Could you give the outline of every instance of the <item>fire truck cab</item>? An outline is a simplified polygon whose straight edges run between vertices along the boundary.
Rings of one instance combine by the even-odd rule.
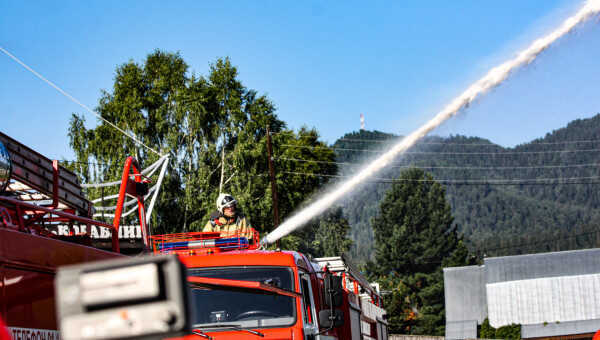
[[[155,252],[177,254],[188,270],[188,280],[191,290],[191,303],[194,314],[193,333],[185,339],[209,338],[218,339],[253,339],[260,337],[267,339],[387,339],[387,326],[379,292],[343,257],[312,259],[296,251],[258,250],[258,234],[253,230],[255,236],[251,240],[233,235],[223,237],[218,233],[194,233],[152,236]]]

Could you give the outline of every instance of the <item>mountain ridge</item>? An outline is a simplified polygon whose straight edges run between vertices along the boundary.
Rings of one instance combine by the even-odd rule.
[[[426,137],[394,161],[394,165],[385,169],[375,177],[390,179],[397,178],[401,171],[409,166],[421,167],[444,185],[457,227],[472,251],[482,255],[509,255],[530,252],[561,250],[600,246],[600,236],[592,230],[600,219],[600,194],[597,189],[600,179],[600,113],[590,118],[573,120],[566,125],[530,142],[504,148],[482,137],[457,135],[448,137],[432,136]],[[351,226],[350,236],[355,243],[349,255],[362,264],[373,257],[371,219],[377,213],[378,205],[390,184],[380,180],[374,183],[364,184],[351,196],[341,202]],[[350,175],[366,159],[373,159],[374,152],[383,151],[387,145],[398,141],[403,137],[378,131],[362,131],[349,132],[331,145],[335,149],[340,175]],[[451,184],[442,180],[455,180]],[[552,245],[548,240],[556,241]]]

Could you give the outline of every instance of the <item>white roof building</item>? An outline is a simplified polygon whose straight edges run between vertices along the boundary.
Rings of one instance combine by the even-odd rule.
[[[496,328],[512,324],[521,324],[521,338],[535,338],[594,333],[600,329],[600,249],[581,250],[490,258],[485,258],[483,266],[475,266],[444,268],[444,278],[446,317],[446,339],[464,339],[477,337],[477,325],[482,323],[485,318],[489,319],[490,325]]]

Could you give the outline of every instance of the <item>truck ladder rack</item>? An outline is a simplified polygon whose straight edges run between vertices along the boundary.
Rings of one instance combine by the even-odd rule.
[[[51,160],[33,150],[19,142],[0,132],[0,142],[4,144],[10,155],[12,166],[11,182],[6,191],[17,199],[24,201],[35,202],[61,209],[69,209],[82,216],[91,217],[91,204],[84,196],[77,176],[69,170],[59,165],[57,161]]]
[[[344,255],[336,257],[330,257],[318,258],[312,259],[322,268],[327,267],[330,272],[335,273],[345,273],[355,279],[364,290],[372,294],[379,294],[373,288],[369,282],[353,264],[344,256]]]

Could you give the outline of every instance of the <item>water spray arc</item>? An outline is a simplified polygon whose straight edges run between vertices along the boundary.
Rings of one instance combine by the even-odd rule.
[[[457,114],[480,96],[503,82],[513,70],[530,63],[542,52],[560,38],[571,31],[579,24],[589,19],[600,12],[600,0],[588,0],[582,8],[574,15],[565,20],[558,28],[549,34],[535,41],[513,58],[492,69],[483,77],[470,86],[427,123],[406,137],[391,149],[362,169],[353,177],[337,186],[334,190],[328,193],[285,221],[276,229],[260,241],[264,244],[271,244],[306,224],[309,220],[322,213],[335,202],[365,180],[385,167],[399,155],[411,147],[420,139],[451,117]]]

